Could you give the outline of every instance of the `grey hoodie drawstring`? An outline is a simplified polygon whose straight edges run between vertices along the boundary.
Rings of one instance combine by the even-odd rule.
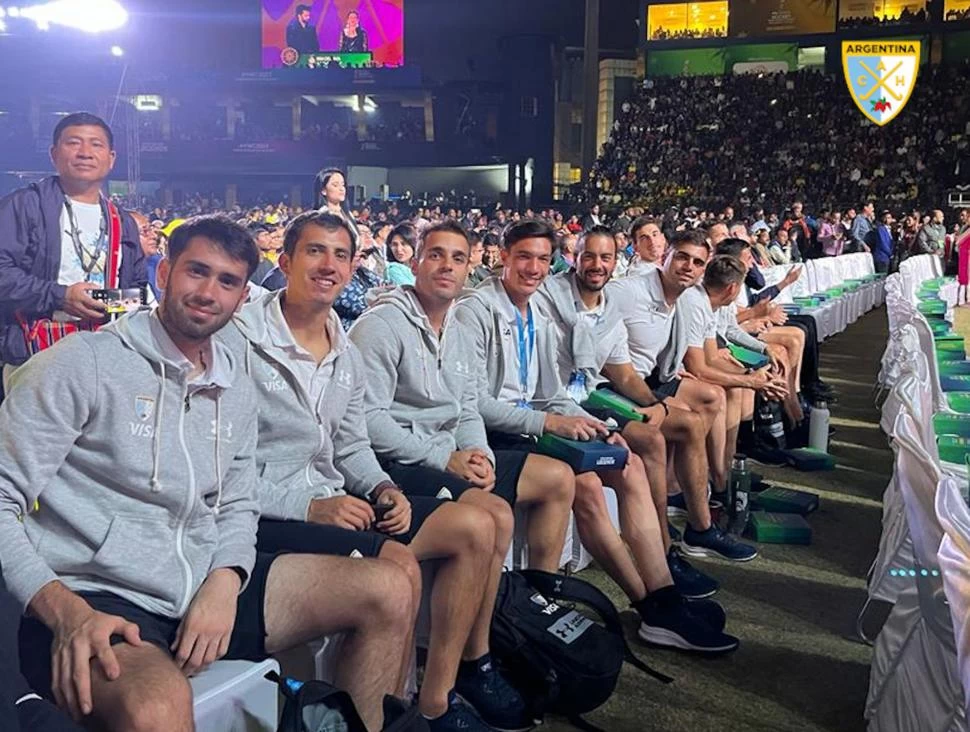
[[[152,454],[153,464],[153,470],[150,482],[150,489],[152,493],[157,493],[161,491],[161,485],[159,476],[160,470],[160,440],[161,424],[164,401],[166,375],[165,370],[165,364],[160,362],[161,373],[158,402],[155,412],[155,422],[153,440],[153,450]]]
[[[245,340],[245,366],[247,375],[251,375],[251,343],[247,337]]]
[[[223,480],[221,466],[220,442],[221,436],[221,391],[216,397],[215,409],[216,413],[215,428],[215,463],[217,478],[217,495],[213,510],[214,514],[219,515],[221,508],[221,501],[223,490]]]

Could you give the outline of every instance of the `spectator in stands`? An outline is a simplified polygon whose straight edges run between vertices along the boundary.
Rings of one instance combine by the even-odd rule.
[[[845,242],[845,228],[842,223],[840,210],[823,212],[819,226],[818,239],[822,252],[826,256],[838,256],[842,254]]]
[[[250,233],[253,237],[260,252],[260,261],[251,280],[255,285],[261,285],[268,275],[276,266],[276,260],[277,252],[273,234],[269,226],[265,224],[254,224],[249,227]]]
[[[654,507],[659,517],[666,517],[668,508],[665,447],[652,444],[650,431],[656,431],[675,447],[672,451],[674,472],[687,494],[673,497],[676,510],[687,513],[689,522],[702,530],[711,524],[708,503],[708,468],[705,450],[706,427],[700,414],[667,405],[666,401],[657,399],[634,369],[629,357],[625,327],[616,313],[616,304],[606,297],[605,286],[612,277],[611,270],[616,257],[610,257],[611,234],[601,226],[584,234],[579,243],[577,268],[575,272],[548,278],[538,293],[538,302],[549,314],[559,331],[557,357],[561,383],[569,383],[573,392],[579,386],[587,394],[605,385],[638,404],[645,424],[631,422],[620,414],[584,407],[602,418],[614,418],[621,427],[624,438],[643,458],[651,488]],[[719,588],[716,580],[693,568],[672,545],[669,532],[661,532],[670,573],[678,589],[685,597],[696,599],[710,596]],[[622,534],[641,538],[638,532],[623,529]],[[630,521],[642,509],[630,507]]]
[[[483,239],[484,246],[483,265],[488,268],[493,273],[501,269],[502,265],[500,250],[500,240],[498,235],[492,232],[487,232]]]
[[[636,251],[628,269],[629,274],[641,274],[653,267],[660,266],[664,257],[667,245],[667,239],[656,219],[648,216],[641,216],[634,221],[631,227],[631,235]]]
[[[776,232],[775,239],[768,247],[768,253],[772,264],[790,264],[792,261],[792,247],[789,241],[789,230],[785,228],[781,228]]]
[[[484,264],[485,245],[481,235],[475,231],[470,231],[468,235],[470,251],[470,265],[466,284],[469,287],[475,287],[491,275],[491,271],[489,267]]]
[[[414,275],[411,265],[416,245],[417,232],[414,227],[409,224],[400,224],[391,231],[387,246],[387,259],[388,263],[385,275],[386,280],[393,284],[414,284]]]
[[[319,52],[320,48],[316,27],[310,23],[311,7],[305,4],[299,4],[296,8],[294,17],[288,24],[286,28],[286,44],[301,54],[310,54]]]
[[[755,255],[758,265],[762,267],[770,266],[772,263],[769,252],[770,238],[770,232],[766,229],[759,229],[754,237],[752,244],[752,250]],[[733,229],[729,232],[732,237],[741,238],[741,232],[732,228]]]
[[[254,457],[260,477],[257,487],[262,515],[258,548],[267,551],[287,550],[298,531],[312,547],[318,541],[334,553],[345,553],[349,544],[345,532],[332,539],[332,526],[358,533],[356,548],[369,557],[390,538],[407,546],[416,559],[439,561],[431,596],[431,630],[427,664],[417,705],[434,730],[488,730],[477,716],[457,700],[456,692],[513,730],[523,727],[525,704],[488,660],[488,637],[494,596],[486,607],[481,599],[492,572],[496,583],[511,534],[511,509],[504,501],[483,493],[474,500],[455,501],[415,493],[427,487],[414,478],[397,483],[380,467],[368,438],[364,401],[366,370],[360,353],[345,334],[331,306],[345,283],[350,279],[355,244],[347,223],[332,214],[312,212],[294,220],[287,229],[280,265],[287,275],[288,287],[245,306],[224,336],[254,382],[259,414],[259,436]],[[420,598],[420,575],[409,570],[412,560],[405,563],[413,585],[399,600],[406,605]],[[505,543],[496,566],[496,524],[493,515],[501,515]],[[397,562],[399,553],[375,553]]]
[[[317,193],[316,208],[341,217],[347,223],[353,234],[356,242],[359,238],[359,234],[354,217],[352,217],[346,201],[346,180],[344,174],[339,169],[332,168],[321,170],[317,175],[315,181],[315,189]]]
[[[327,634],[347,631],[354,640],[344,651],[336,683],[349,692],[369,729],[381,729],[383,696],[398,687],[406,639],[414,615],[405,576],[394,566],[334,557],[256,553],[257,509],[253,458],[257,425],[254,391],[237,361],[213,338],[246,297],[248,278],[258,263],[258,253],[247,231],[224,219],[205,217],[189,221],[173,234],[168,258],[158,267],[163,299],[156,312],[136,312],[96,333],[67,338],[30,362],[14,376],[15,386],[0,410],[0,560],[10,591],[29,612],[20,627],[21,669],[34,689],[53,696],[76,720],[111,730],[193,729],[191,690],[186,679],[221,657],[257,660]],[[16,439],[27,424],[39,440]]]
[[[626,446],[618,433],[608,436],[605,424],[590,415],[568,397],[558,375],[555,334],[548,328],[551,324],[532,297],[548,274],[556,235],[550,226],[537,220],[525,220],[506,229],[502,243],[505,266],[501,280],[491,280],[458,302],[456,314],[474,344],[473,372],[480,375],[480,408],[493,448],[504,446],[520,449],[533,444],[521,436],[549,434],[584,441],[600,437],[615,445]],[[723,613],[714,602],[693,610],[686,605],[674,586],[663,554],[659,525],[649,526],[653,511],[643,511],[638,529],[647,535],[632,543],[639,548],[636,564],[609,520],[600,474],[586,471],[576,476],[575,518],[583,544],[624,591],[641,617],[640,637],[687,649],[725,652],[737,648],[737,639],[722,633]],[[650,489],[641,459],[632,451],[624,470],[603,471],[603,479],[628,501],[650,502]]]
[[[550,270],[552,274],[556,274],[570,270],[575,264],[575,253],[579,235],[567,230],[557,237],[557,242],[553,257],[552,265]]]
[[[101,118],[83,111],[63,117],[54,129],[50,157],[58,174],[13,192],[0,201],[0,360],[3,364],[3,380],[8,381],[14,368],[25,362],[30,354],[18,317],[29,323],[49,319],[76,322],[88,328],[104,319],[105,303],[92,298],[89,291],[104,288],[115,273],[107,273],[109,261],[117,263],[117,285],[127,289],[146,285],[145,264],[136,221],[105,199],[102,190],[115,161],[112,130]]]
[[[893,226],[894,222],[891,212],[885,210],[880,214],[879,221],[876,227],[876,243],[872,250],[872,254],[875,271],[881,273],[888,273],[891,260],[895,254],[895,245],[893,233]]]
[[[946,230],[944,222],[944,215],[941,210],[937,209],[932,211],[932,216],[929,222],[923,224],[916,238],[914,253],[919,254],[931,253],[941,257],[944,255],[944,245],[946,234]]]
[[[588,230],[594,226],[602,225],[602,221],[600,215],[600,209],[599,204],[594,204],[590,209],[589,213],[582,219],[582,226],[583,230]]]
[[[358,11],[352,10],[347,13],[344,25],[342,29],[339,47],[340,53],[365,53],[369,51],[368,40],[366,31],[360,24],[360,17]]]
[[[875,235],[874,220],[874,206],[873,202],[867,202],[863,207],[861,212],[852,219],[848,235],[848,240],[845,253],[864,252],[869,252]]]
[[[130,214],[138,227],[141,249],[145,259],[146,281],[149,289],[146,294],[149,304],[157,303],[160,299],[161,294],[157,287],[156,280],[157,267],[163,256],[160,250],[160,240],[158,229],[150,225],[146,216],[133,210]]]

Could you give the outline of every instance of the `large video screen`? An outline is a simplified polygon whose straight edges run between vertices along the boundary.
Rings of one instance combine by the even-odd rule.
[[[330,68],[377,68],[400,67],[404,65],[404,0],[262,0],[262,69],[291,68],[311,69],[323,71]]]
[[[756,36],[775,34],[798,34],[827,33],[835,31],[836,15],[836,0],[730,0],[729,25],[729,35],[734,36]]]
[[[706,2],[668,3],[647,6],[647,40],[667,40],[674,39],[723,37],[727,35],[728,17],[728,0],[714,0]]]
[[[841,0],[839,7],[839,18],[840,22],[862,19],[866,20],[871,19],[909,22],[926,21],[926,0]]]
[[[944,7],[944,21],[957,21],[970,19],[970,0],[945,0]]]

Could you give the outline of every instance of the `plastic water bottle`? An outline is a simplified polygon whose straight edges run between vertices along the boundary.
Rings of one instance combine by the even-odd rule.
[[[567,389],[567,394],[576,404],[581,404],[587,399],[586,375],[581,372],[577,371],[572,373]]]
[[[747,525],[749,513],[750,475],[748,471],[746,455],[737,452],[733,457],[728,484],[728,504],[727,508],[729,520],[728,531],[736,535],[741,535]]]
[[[809,447],[823,452],[827,452],[828,447],[829,425],[830,413],[825,402],[820,400],[812,409],[810,414],[809,431]]]

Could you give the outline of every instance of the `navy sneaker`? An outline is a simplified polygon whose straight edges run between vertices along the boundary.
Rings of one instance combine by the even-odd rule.
[[[472,662],[462,662],[459,669],[455,690],[459,698],[475,709],[483,721],[492,728],[501,732],[523,732],[536,726],[529,716],[526,704],[519,692],[507,682],[494,666],[488,654],[482,658]]]
[[[464,704],[459,700],[454,691],[451,691],[448,698],[448,709],[443,715],[434,719],[425,718],[430,732],[490,732],[491,728],[486,724],[472,708]]]
[[[715,557],[740,562],[750,561],[758,555],[757,548],[741,542],[723,531],[713,522],[708,530],[702,532],[694,530],[691,526],[687,526],[684,532],[684,538],[681,544],[681,551],[689,556],[702,557]]]
[[[697,613],[692,608],[692,604],[679,597],[672,601],[668,600],[651,602],[649,597],[640,604],[642,621],[638,630],[638,637],[645,642],[653,645],[706,654],[721,654],[731,652],[738,648],[740,640],[713,628]]]
[[[722,606],[714,600],[700,599],[702,600],[688,600],[688,606],[692,614],[702,620],[715,631],[723,631],[726,624],[726,614]]]
[[[668,495],[667,500],[667,516],[687,516],[687,511],[686,500],[683,492],[672,495]]]
[[[685,598],[692,599],[706,598],[716,593],[719,588],[718,581],[696,569],[680,555],[676,548],[672,547],[667,556],[668,567],[672,578],[676,587]]]
[[[680,531],[672,524],[668,520],[667,525],[667,529],[670,539],[671,543],[678,543],[682,540],[682,535]]]

